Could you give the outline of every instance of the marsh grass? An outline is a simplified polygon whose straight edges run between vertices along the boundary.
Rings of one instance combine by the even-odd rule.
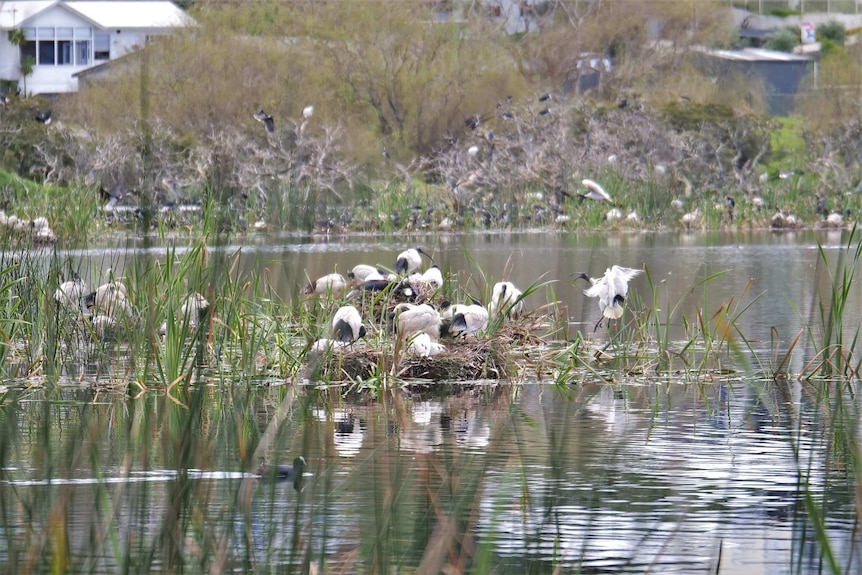
[[[76,333],[53,301],[53,287],[74,263],[18,247],[0,269],[0,356],[6,380],[36,373],[45,378],[45,385],[13,387],[0,393],[0,549],[8,573],[113,572],[213,573],[327,570],[434,573],[445,571],[483,573],[567,570],[588,552],[556,541],[548,552],[547,534],[564,532],[562,510],[573,504],[566,473],[576,449],[586,449],[592,438],[577,438],[569,427],[540,421],[543,414],[523,411],[521,395],[531,391],[511,371],[511,346],[489,359],[489,347],[520,338],[538,346],[525,361],[552,372],[555,396],[540,409],[560,411],[560,422],[580,419],[603,388],[624,401],[638,393],[628,378],[653,371],[666,374],[682,365],[681,379],[711,414],[721,409],[711,381],[733,368],[752,378],[768,364],[775,378],[765,380],[756,392],[760,402],[771,406],[787,393],[789,355],[799,352],[798,336],[784,348],[773,342],[770,358],[761,358],[739,325],[761,297],[747,281],[738,295],[716,302],[708,285],[726,272],[710,274],[689,289],[697,310],[691,318],[647,269],[647,295],[632,294],[624,320],[605,334],[568,334],[567,311],[561,310],[552,282],[536,281],[523,296],[546,301],[534,307],[526,334],[503,321],[489,328],[490,337],[474,347],[476,362],[486,370],[497,362],[505,374],[495,386],[479,383],[468,391],[490,409],[486,437],[473,446],[468,424],[463,443],[429,439],[406,404],[411,395],[427,394],[453,404],[447,414],[429,414],[444,429],[476,405],[453,395],[455,386],[407,385],[412,378],[429,376],[428,366],[393,371],[384,353],[363,356],[364,372],[335,387],[335,374],[345,371],[351,355],[327,355],[316,365],[307,354],[308,344],[326,333],[332,312],[343,300],[329,296],[286,302],[278,298],[265,271],[239,275],[236,255],[209,249],[210,235],[154,258],[129,263],[125,278],[137,313],[126,340],[100,343],[98,357],[115,365],[125,383],[117,401],[106,401],[110,386],[88,390],[53,385],[69,363],[93,361],[76,355]],[[808,368],[803,393],[826,422],[814,439],[828,453],[829,482],[823,492],[814,488],[819,463],[804,450],[802,417],[792,412],[799,430],[795,440],[803,514],[793,528],[813,539],[829,573],[846,573],[830,535],[830,496],[858,489],[858,407],[854,383],[856,333],[844,321],[859,252],[853,232],[828,284],[840,293],[830,295],[818,370]],[[309,457],[309,475],[298,493],[288,484],[265,484],[247,474],[262,460],[286,463],[299,453]],[[376,408],[349,420],[367,435],[352,467],[335,450],[349,424],[333,412],[361,408],[363,402]],[[194,329],[180,310],[185,297],[197,290],[211,303],[211,314]],[[527,548],[517,559],[502,555],[494,542],[516,533]],[[346,522],[338,502],[360,483],[367,498],[347,502],[360,510]],[[376,313],[369,348],[376,351],[387,337],[387,316]],[[477,264],[469,292],[488,295],[493,281]],[[599,486],[614,483],[611,467],[590,472]],[[646,404],[661,421],[663,408],[658,395]],[[792,551],[800,566],[811,547],[800,545]],[[451,377],[458,370],[439,366],[435,378]],[[314,421],[313,405],[328,413],[324,422]],[[813,376],[828,363],[831,379]],[[550,484],[533,485],[536,475],[550,477]],[[599,518],[587,516],[583,521],[588,532]],[[343,400],[350,393],[363,396],[356,404]],[[588,497],[599,504],[604,494],[598,489]],[[35,487],[20,483],[22,479],[45,480]],[[156,332],[163,321],[167,325],[164,340]],[[105,452],[103,437],[110,437],[114,447]],[[836,265],[821,251],[824,267]],[[204,469],[224,473],[205,478]],[[274,383],[261,391],[258,381]]]

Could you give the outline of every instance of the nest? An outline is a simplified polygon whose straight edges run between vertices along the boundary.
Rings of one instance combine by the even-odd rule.
[[[434,382],[488,379],[496,380],[514,378],[517,374],[517,367],[510,357],[513,347],[511,338],[500,336],[491,339],[447,341],[447,352],[431,357],[402,356],[394,373],[399,378],[405,380],[430,380]],[[385,352],[374,349],[349,349],[321,355],[313,360],[308,367],[318,376],[333,381],[356,381],[373,379],[381,374],[393,372],[393,354],[391,350]]]

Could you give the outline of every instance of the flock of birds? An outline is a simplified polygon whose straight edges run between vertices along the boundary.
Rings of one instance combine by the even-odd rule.
[[[399,300],[389,313],[390,327],[396,334],[396,348],[406,345],[406,353],[421,357],[431,357],[447,352],[447,347],[440,341],[445,338],[456,340],[480,335],[492,321],[519,320],[525,313],[524,293],[510,281],[497,282],[493,287],[487,307],[471,297],[470,303],[452,303],[446,300],[436,306],[431,297],[443,287],[442,271],[422,248],[409,248],[398,255],[392,272],[365,264],[358,264],[351,269],[346,278],[338,273],[330,273],[310,282],[303,290],[304,295],[345,299],[344,304],[336,310],[329,324],[329,336],[316,340],[309,349],[315,353],[349,349],[369,331],[358,308],[349,302],[365,293],[387,291]],[[591,284],[584,291],[586,296],[596,298],[602,315],[594,330],[599,329],[604,318],[617,320],[622,317],[630,281],[643,271],[614,265],[599,277],[591,277],[583,272],[577,277]],[[427,257],[433,264],[420,273],[423,256]]]
[[[27,220],[14,215],[7,215],[4,211],[0,210],[0,229],[5,228],[9,234],[18,239],[23,240],[30,240],[37,244],[51,244],[55,242],[57,238],[50,226],[48,219],[42,216],[36,218],[32,220]]]
[[[73,273],[71,279],[62,282],[54,293],[54,300],[60,308],[70,313],[76,318],[82,320],[86,319],[90,331],[98,340],[106,340],[117,336],[120,329],[127,329],[137,324],[137,314],[128,297],[128,289],[125,283],[113,279],[88,293],[85,283],[77,273]],[[194,292],[183,301],[178,315],[174,318],[177,322],[184,321],[189,334],[193,332],[205,321],[210,310],[210,304],[200,293]],[[168,329],[168,322],[164,322],[159,329],[159,335],[166,336]]]

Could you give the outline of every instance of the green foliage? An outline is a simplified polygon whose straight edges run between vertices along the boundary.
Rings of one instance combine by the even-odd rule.
[[[846,30],[843,24],[834,20],[819,25],[816,29],[817,38],[822,42],[826,40],[838,45],[843,46],[845,42]]]
[[[798,16],[802,13],[798,10],[787,8],[776,7],[764,10],[764,14],[768,16],[772,16],[779,17],[783,18],[791,16]]]
[[[8,39],[10,44],[19,48],[23,46],[26,42],[26,35],[23,29],[19,28],[13,28],[8,31]]]
[[[787,52],[792,52],[794,48],[800,44],[800,36],[798,32],[790,28],[784,28],[770,38],[765,44],[765,48],[778,51]]]
[[[735,116],[733,109],[728,105],[706,103],[672,101],[663,108],[662,112],[666,120],[670,125],[679,130],[698,130],[703,123],[718,123],[732,121]]]
[[[8,105],[0,107],[0,124],[3,128],[0,132],[0,167],[27,176],[37,175],[44,167],[36,153],[36,146],[46,140],[47,127],[34,119],[35,115],[49,106],[48,101],[41,98],[12,98]]]
[[[774,118],[773,128],[770,133],[770,140],[772,151],[772,155],[771,160],[776,163],[785,163],[789,160],[793,163],[800,158],[806,151],[806,145],[803,136],[803,120],[798,116],[786,116]]]

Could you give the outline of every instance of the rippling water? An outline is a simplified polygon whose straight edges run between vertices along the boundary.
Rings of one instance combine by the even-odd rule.
[[[815,381],[749,379],[729,370],[693,380],[682,375],[616,374],[609,384],[585,374],[562,386],[528,379],[516,384],[483,383],[445,396],[430,393],[394,398],[341,399],[309,388],[292,400],[287,386],[203,387],[207,400],[198,420],[188,422],[188,411],[154,391],[137,398],[99,389],[12,390],[0,405],[5,466],[0,477],[0,563],[28,566],[28,558],[10,554],[48,533],[57,512],[70,518],[68,544],[81,572],[118,573],[124,556],[134,557],[129,572],[158,572],[171,549],[178,548],[193,572],[218,572],[213,565],[240,572],[269,572],[266,566],[299,565],[304,551],[336,572],[413,572],[422,561],[464,562],[478,572],[496,572],[669,573],[781,574],[830,572],[816,526],[822,523],[840,573],[860,573],[855,501],[857,482],[844,452],[834,445],[838,433],[855,433],[859,415],[853,377],[846,388]],[[823,269],[816,241],[834,258],[843,239],[808,231],[797,235],[753,234],[749,236],[635,234],[620,236],[559,234],[423,237],[409,243],[432,249],[436,261],[480,292],[479,275],[464,250],[497,280],[511,257],[511,279],[522,285],[540,278],[556,279],[555,293],[568,307],[572,330],[590,330],[596,318],[595,304],[563,280],[582,270],[598,276],[610,263],[647,267],[662,289],[663,305],[714,307],[732,298],[756,300],[738,322],[748,338],[768,341],[772,327],[786,340],[803,328],[816,329]],[[358,263],[388,263],[402,245],[365,236],[318,242],[290,239],[241,246],[243,268],[270,267],[279,293],[291,298],[305,279]],[[275,433],[269,458],[286,464],[301,452],[309,463],[300,493],[289,484],[263,484],[251,476],[253,444],[269,431]],[[108,263],[119,273],[139,252],[79,251],[91,283]],[[175,502],[185,500],[188,529],[177,538],[170,529]],[[847,324],[858,330],[862,296],[855,282]],[[812,359],[801,346],[794,354],[791,376]],[[193,449],[191,470],[177,466],[183,449]],[[723,269],[729,272],[692,291],[699,280]],[[545,293],[532,296],[533,306],[545,302]]]

